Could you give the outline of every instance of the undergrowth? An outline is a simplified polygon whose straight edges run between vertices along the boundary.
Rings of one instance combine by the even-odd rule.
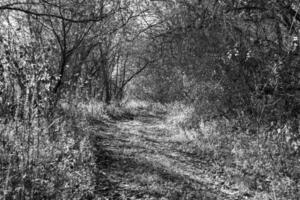
[[[199,114],[195,113],[195,109],[189,106],[178,103],[168,104],[168,114],[165,122],[173,129],[176,129],[171,139],[178,141],[185,141],[187,150],[208,157],[215,167],[221,168],[223,176],[227,177],[224,186],[225,193],[227,188],[232,188],[251,197],[250,199],[270,199],[275,200],[298,199],[300,195],[300,175],[299,144],[294,142],[289,141],[292,136],[291,127],[287,124],[280,126],[266,126],[265,124],[253,127],[245,115],[243,118],[229,120],[225,118],[222,118],[204,121]]]
[[[26,119],[5,119],[0,125],[1,140],[0,151],[0,162],[1,166],[0,183],[1,187],[0,194],[0,199],[95,199],[100,198],[96,188],[96,176],[97,170],[93,153],[93,146],[91,143],[93,139],[93,126],[96,123],[104,125],[106,121],[126,119],[134,117],[129,110],[115,104],[108,106],[95,101],[90,102],[70,103],[60,102],[55,116],[50,120],[44,117],[38,115],[34,115],[30,118]]]
[[[1,191],[0,195],[1,199],[86,199],[94,195],[94,159],[91,153],[90,135],[85,134],[86,125],[84,121],[79,120],[79,118],[69,118],[69,116],[59,116],[49,124],[42,118],[35,119],[28,123],[20,121],[10,121],[6,124],[1,124],[0,128],[2,145],[1,146]]]
[[[108,106],[102,103],[95,101],[75,103],[60,103],[60,112],[50,121],[43,117],[37,115],[25,120],[16,119],[2,120],[0,127],[1,138],[0,153],[1,172],[0,177],[1,190],[0,199],[96,199],[102,198],[97,190],[97,182],[95,174],[99,173],[96,164],[92,142],[95,125],[103,125],[108,122],[127,120],[131,120],[138,116],[161,116],[165,127],[172,133],[170,140],[183,144],[185,151],[197,155],[206,162],[211,171],[217,172],[217,176],[222,176],[225,180],[221,189],[225,193],[235,191],[254,200],[276,200],[297,199],[299,195],[300,165],[298,143],[291,142],[291,129],[290,125],[268,127],[261,125],[254,130],[249,124],[241,123],[249,120],[245,118],[228,120],[223,118],[205,121],[199,117],[195,119],[195,108],[178,102],[170,104],[164,104],[134,100],[120,104],[113,104]]]

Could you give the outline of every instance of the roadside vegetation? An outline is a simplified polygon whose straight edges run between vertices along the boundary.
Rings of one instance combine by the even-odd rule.
[[[300,27],[299,4],[296,0],[236,1],[192,1],[105,0],[93,1],[65,0],[61,1],[29,0],[1,0],[0,6],[0,199],[209,199],[298,200],[300,195],[300,53],[299,31]]]

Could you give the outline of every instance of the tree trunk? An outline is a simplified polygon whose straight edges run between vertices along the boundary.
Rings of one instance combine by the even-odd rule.
[[[103,58],[101,62],[102,66],[100,67],[102,67],[102,71],[104,83],[104,94],[105,92],[104,97],[105,97],[104,101],[106,104],[110,104],[111,102],[112,97],[111,96],[110,80],[109,73],[107,67],[107,62],[106,58]]]

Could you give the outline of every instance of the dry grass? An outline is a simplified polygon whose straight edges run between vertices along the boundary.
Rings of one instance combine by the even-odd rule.
[[[24,198],[33,199],[53,198],[58,199],[99,199],[103,198],[118,199],[232,199],[236,198],[256,200],[261,199],[292,199],[297,196],[297,183],[292,179],[286,176],[278,176],[274,173],[277,165],[270,166],[268,158],[270,148],[276,147],[276,143],[265,145],[261,143],[262,138],[250,136],[243,132],[239,133],[232,131],[234,122],[224,120],[204,121],[198,121],[197,127],[190,127],[189,122],[193,116],[193,108],[179,103],[165,105],[140,101],[130,101],[122,106],[115,104],[107,106],[97,101],[82,103],[61,105],[63,112],[50,122],[38,117],[30,123],[12,121],[6,124],[0,124],[0,131],[2,144],[0,148],[1,164],[1,188],[4,192],[0,193],[1,198],[12,199]]]
[[[73,122],[63,117],[53,120],[50,124],[41,118],[37,121],[33,121],[29,124],[18,122],[10,122],[4,126],[0,126],[1,140],[3,143],[0,148],[1,150],[1,178],[6,178],[1,180],[2,189],[3,193],[0,193],[1,199],[42,199],[46,198],[67,199],[74,199],[79,198],[93,194],[94,186],[93,163],[93,158],[90,147],[89,136],[81,133],[83,123],[78,122]]]
[[[266,133],[264,128],[260,128],[256,135],[251,134],[252,129],[242,128],[235,129],[237,123],[240,119],[230,121],[225,119],[206,121],[199,119],[196,126],[190,126],[190,122],[193,117],[193,108],[180,104],[169,105],[168,113],[165,121],[168,129],[172,134],[169,135],[169,140],[182,144],[180,148],[187,152],[206,158],[212,162],[216,168],[221,168],[226,179],[224,186],[231,189],[224,189],[224,192],[230,194],[234,189],[240,193],[252,195],[251,199],[294,199],[297,195],[297,188],[300,188],[299,182],[297,186],[296,179],[280,173],[280,168],[285,167],[285,170],[295,171],[297,170],[289,170],[298,162],[289,157],[283,158],[279,156],[285,156],[285,153],[279,154],[274,153],[280,148],[285,148],[274,141],[276,138],[266,141],[264,137],[271,133]],[[283,159],[288,161],[289,165],[281,164],[278,167],[278,162]],[[294,173],[293,177],[296,177],[298,173]],[[289,135],[287,129],[286,134]]]

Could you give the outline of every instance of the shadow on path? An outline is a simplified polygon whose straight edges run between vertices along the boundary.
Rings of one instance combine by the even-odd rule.
[[[108,199],[171,199],[169,200],[190,199],[208,200],[217,199],[226,199],[226,197],[218,195],[210,185],[206,183],[202,175],[201,166],[198,169],[193,157],[174,149],[174,144],[167,141],[167,135],[171,133],[161,125],[162,121],[161,117],[143,115],[141,116],[135,116],[135,120],[119,122],[110,125],[106,130],[96,134],[92,140],[94,148],[94,154],[96,159],[97,171],[96,176],[97,192]]]

